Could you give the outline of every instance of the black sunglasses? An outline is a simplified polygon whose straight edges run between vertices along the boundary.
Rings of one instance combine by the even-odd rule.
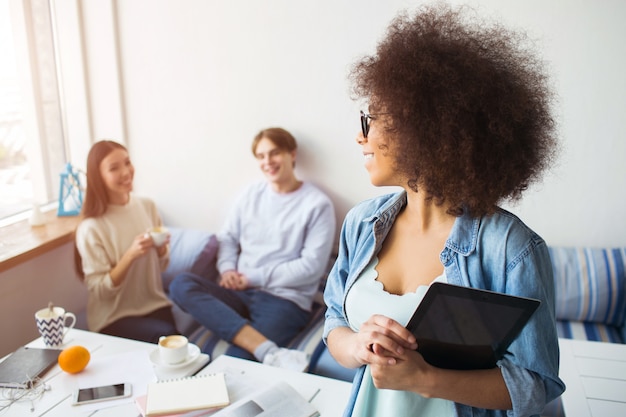
[[[370,114],[366,113],[361,110],[360,112],[360,116],[362,132],[364,138],[367,138],[370,128],[370,120],[375,120],[378,115],[388,114],[389,113],[384,113]]]

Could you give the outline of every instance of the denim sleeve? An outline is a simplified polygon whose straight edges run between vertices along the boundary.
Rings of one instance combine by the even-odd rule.
[[[328,276],[324,293],[324,300],[327,307],[325,318],[323,334],[323,341],[326,343],[328,335],[332,330],[338,327],[349,327],[348,323],[343,313],[343,303],[345,288],[347,277],[347,266],[349,262],[347,258],[346,232],[347,228],[346,224],[347,219],[342,226],[339,242],[338,255],[336,260]]]
[[[508,360],[504,359],[499,364],[505,383],[509,391],[513,408],[507,411],[507,416],[512,417],[516,417],[540,415],[546,403],[546,390],[543,381],[540,376],[526,369],[516,366]]]
[[[565,384],[558,378],[559,355],[558,339],[556,332],[554,312],[554,289],[551,265],[545,242],[535,236],[528,246],[508,264],[505,284],[507,293],[541,300],[541,304],[530,320],[509,348],[505,356],[499,364],[513,404],[512,416],[527,416],[540,414],[546,404],[563,392]]]
[[[338,327],[350,327],[344,313],[343,306],[346,292],[349,287],[369,262],[375,251],[376,241],[374,229],[378,209],[390,201],[397,206],[399,210],[402,206],[403,193],[387,195],[363,202],[351,209],[346,215],[341,230],[339,241],[337,259],[328,277],[324,294],[324,299],[327,307],[323,338],[325,343],[329,332]]]

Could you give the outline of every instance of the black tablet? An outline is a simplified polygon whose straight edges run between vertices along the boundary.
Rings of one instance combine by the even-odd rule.
[[[56,364],[59,356],[60,350],[56,349],[40,348],[34,348],[22,346],[14,352],[9,355],[4,361],[0,362],[0,387],[15,388],[32,388],[46,372]]]
[[[439,282],[434,282],[430,287],[406,327],[416,336],[419,351],[427,362],[437,367],[449,369],[487,369],[495,367],[497,362],[503,355],[510,344],[516,337],[540,304],[539,300]]]

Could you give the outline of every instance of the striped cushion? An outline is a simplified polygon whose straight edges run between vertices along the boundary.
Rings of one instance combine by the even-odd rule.
[[[567,321],[557,321],[556,323],[558,335],[559,337],[571,339],[577,339],[616,343],[624,343],[623,337],[620,333],[619,329],[613,326],[609,326],[602,324],[589,322]]]
[[[626,257],[626,248],[587,248],[549,247],[554,273],[556,301],[556,311],[557,319],[599,323],[619,327],[623,325],[626,312],[626,275],[625,271]]]

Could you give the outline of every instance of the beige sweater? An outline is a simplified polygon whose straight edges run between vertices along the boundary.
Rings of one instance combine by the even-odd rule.
[[[123,206],[117,205],[109,205],[106,213],[102,217],[84,219],[79,225],[76,232],[77,247],[82,258],[82,264],[89,295],[87,307],[87,321],[89,329],[96,332],[123,317],[144,315],[171,304],[163,289],[161,278],[161,271],[166,268],[169,258],[169,251],[160,259],[155,248],[133,262],[127,273],[123,282],[115,288],[109,274],[136,237],[151,227],[160,226],[161,221],[155,205],[150,199],[131,196],[129,203]]]

